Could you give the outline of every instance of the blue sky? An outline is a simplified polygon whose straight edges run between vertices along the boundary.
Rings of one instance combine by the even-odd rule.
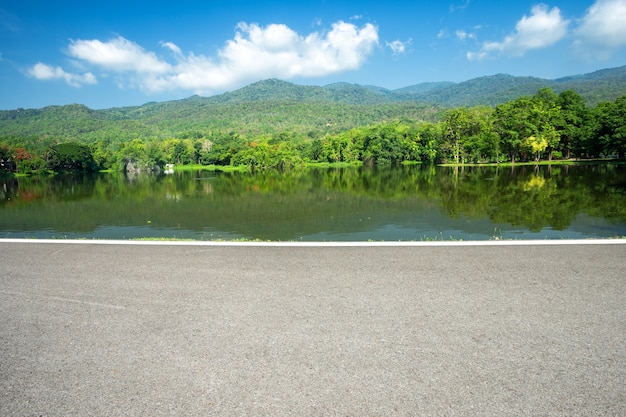
[[[413,1],[291,1],[188,1],[170,2],[109,0],[104,2],[1,0],[0,8],[0,109],[37,108],[55,104],[81,103],[97,109],[184,98],[196,94],[208,96],[234,90],[261,79],[277,78],[307,85],[323,85],[340,81],[395,89],[423,82],[442,81],[460,82],[476,77],[501,73],[549,78],[592,72],[599,69],[626,65],[626,0],[483,1],[479,0]]]

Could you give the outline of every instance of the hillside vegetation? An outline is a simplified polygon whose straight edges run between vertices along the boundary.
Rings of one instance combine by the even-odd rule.
[[[411,162],[478,163],[577,157],[623,157],[626,153],[626,66],[552,81],[504,75],[479,78],[458,84],[430,83],[392,91],[377,87],[338,83],[323,87],[303,86],[275,79],[260,81],[233,92],[207,98],[195,96],[182,100],[146,104],[141,106],[94,110],[79,104],[0,112],[0,170],[12,171],[119,169],[128,171],[160,169],[166,164],[240,165],[253,169],[289,169],[310,162],[334,162],[380,164]]]
[[[325,86],[304,86],[274,79],[261,81],[235,91],[211,97],[194,96],[181,100],[145,104],[140,106],[93,110],[79,104],[46,107],[41,109],[19,109],[0,112],[0,139],[13,143],[32,140],[57,142],[63,140],[71,140],[87,143],[102,141],[126,141],[134,139],[162,139],[187,135],[232,132],[242,135],[260,135],[286,131],[316,137],[357,127],[391,120],[408,119],[434,122],[440,120],[446,108],[483,105],[494,106],[523,96],[535,94],[541,88],[548,87],[557,93],[570,89],[576,91],[590,107],[604,101],[612,101],[626,93],[626,66],[556,80],[498,75],[478,78],[457,84],[448,82],[419,84],[395,90],[388,90],[380,87],[338,83]]]

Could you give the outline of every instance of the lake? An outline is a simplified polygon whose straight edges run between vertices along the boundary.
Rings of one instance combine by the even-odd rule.
[[[103,173],[91,176],[26,177],[22,178],[0,177],[0,238],[50,238],[123,239],[152,238],[213,240],[328,241],[402,241],[449,240],[614,238],[626,236],[626,166],[614,164],[497,167],[443,167],[427,166],[327,168],[314,168],[292,173],[230,173],[206,171],[178,171],[168,175],[131,175]]]

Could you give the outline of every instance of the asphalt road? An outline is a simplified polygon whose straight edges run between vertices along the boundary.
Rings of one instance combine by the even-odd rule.
[[[424,246],[364,247],[128,245],[0,242],[0,416],[266,416],[388,416],[626,416],[626,244],[566,245]]]

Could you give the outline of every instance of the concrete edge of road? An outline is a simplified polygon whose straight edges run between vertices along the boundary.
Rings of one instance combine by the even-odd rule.
[[[496,240],[474,241],[348,241],[344,242],[338,241],[310,241],[305,242],[293,241],[210,241],[176,240],[112,240],[90,239],[30,239],[0,238],[0,243],[41,244],[84,244],[107,245],[136,245],[159,246],[252,246],[279,247],[403,247],[430,247],[477,246],[542,246],[565,245],[626,245],[626,239],[579,239],[539,240]]]

